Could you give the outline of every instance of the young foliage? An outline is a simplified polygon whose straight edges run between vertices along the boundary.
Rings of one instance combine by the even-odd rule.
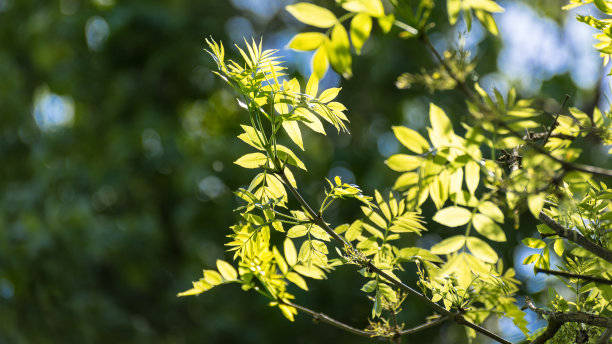
[[[299,310],[353,333],[399,342],[403,326],[396,318],[407,298],[414,297],[435,311],[440,322],[448,318],[465,326],[467,337],[473,339],[478,332],[502,344],[509,342],[481,326],[490,315],[509,318],[533,343],[577,337],[580,327],[607,340],[602,327],[612,328],[612,215],[612,190],[596,177],[612,177],[610,170],[574,163],[581,153],[573,141],[588,135],[598,138],[604,146],[612,143],[612,118],[609,111],[594,110],[590,116],[576,108],[554,114],[552,123],[529,99],[519,99],[513,88],[505,96],[495,89],[490,95],[476,83],[466,83],[474,65],[454,65],[437,52],[427,37],[434,2],[421,0],[416,7],[392,0],[394,13],[386,14],[381,0],[338,0],[347,14],[339,18],[329,10],[310,3],[296,3],[286,8],[298,21],[327,31],[299,33],[289,43],[290,49],[314,51],[313,73],[303,90],[297,79],[279,81],[285,70],[273,50],[262,51],[262,43],[247,43],[245,49],[238,48],[243,62],[226,61],[223,44],[206,40],[219,69],[216,73],[241,95],[237,102],[249,113],[238,138],[255,150],[235,160],[240,167],[259,170],[247,188],[235,192],[246,204],[237,209],[242,219],[232,227],[227,245],[234,255],[238,269],[223,261],[217,262],[217,270],[204,270],[204,276],[179,296],[198,294],[223,283],[240,283],[244,290],[255,290],[269,299],[291,321]],[[318,92],[318,80],[324,75],[328,63],[346,78],[352,76],[350,44],[359,55],[371,32],[374,19],[385,34],[395,25],[401,30],[400,37],[419,36],[451,81],[447,86],[465,93],[468,118],[466,123],[454,124],[441,106],[429,104],[429,126],[422,134],[408,127],[393,126],[393,132],[406,151],[390,156],[385,163],[389,168],[400,173],[388,196],[375,189],[373,198],[365,195],[359,186],[345,183],[338,177],[328,181],[320,207],[313,207],[301,195],[292,171],[306,171],[306,166],[292,149],[278,143],[284,136],[301,150],[307,149],[300,130],[307,128],[325,135],[324,121],[341,131],[347,131],[344,104],[334,101],[341,88],[332,88]],[[527,298],[525,306],[548,318],[547,330],[530,333],[517,297],[519,283],[512,268],[505,268],[496,246],[514,235],[503,226],[511,221],[518,228],[521,213],[530,214],[542,223],[536,227],[541,238],[524,238],[521,243],[539,252],[527,257],[522,264],[534,264],[534,272],[557,275],[576,296],[569,301],[552,290],[549,300],[554,312],[538,308]],[[339,265],[355,265],[365,280],[361,289],[372,304],[369,329],[359,330],[292,302],[291,284],[308,291],[307,278],[322,280]],[[448,0],[446,4],[450,22],[454,24],[461,12],[469,27],[473,13],[493,35],[498,31],[491,14],[504,12],[493,0]],[[334,201],[354,199],[361,203],[362,218],[333,227],[323,219],[326,211]],[[429,248],[404,246],[405,241],[441,225],[444,238]],[[400,278],[408,263],[416,266],[419,292],[404,284]],[[609,21],[581,15],[578,19],[609,35]],[[436,210],[428,224],[422,215],[422,206],[429,200]],[[595,0],[597,8],[607,14],[612,13],[608,2]],[[295,198],[300,206],[290,209],[289,196]],[[569,7],[583,4],[587,1],[572,1]],[[350,19],[349,32],[344,25]]]

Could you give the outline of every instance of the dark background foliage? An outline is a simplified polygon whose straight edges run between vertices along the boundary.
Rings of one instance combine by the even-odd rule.
[[[299,315],[293,325],[255,293],[244,293],[237,286],[221,287],[198,297],[177,298],[175,293],[187,289],[204,267],[212,267],[218,258],[232,260],[222,245],[235,216],[232,211],[239,203],[231,192],[247,183],[254,175],[231,164],[249,148],[234,139],[246,118],[236,105],[232,91],[210,73],[215,64],[202,49],[207,35],[224,42],[230,55],[237,56],[232,44],[245,36],[264,37],[264,46],[282,48],[294,32],[305,29],[283,11],[284,1],[226,1],[0,0],[0,241],[0,343],[257,343],[368,342]],[[325,177],[338,174],[350,182],[358,182],[370,195],[375,187],[388,190],[396,175],[385,167],[383,158],[400,149],[390,131],[391,125],[404,124],[422,130],[427,124],[426,105],[434,98],[457,123],[466,117],[463,97],[447,90],[433,94],[422,87],[400,91],[394,86],[398,74],[434,67],[429,55],[420,42],[400,40],[393,34],[383,37],[377,28],[375,38],[368,41],[363,56],[354,58],[354,78],[342,82],[341,100],[349,109],[351,135],[306,136],[307,151],[302,154],[310,172],[296,175],[307,199],[319,200]],[[358,290],[364,281],[351,267],[343,267],[326,281],[310,283],[311,293],[296,292],[300,303],[364,328],[371,305]],[[566,93],[576,95],[574,105],[594,106],[598,91],[578,88],[567,72],[560,72],[544,84],[538,99],[552,112]],[[478,74],[494,73],[501,43],[489,37],[477,42]],[[414,341],[462,341],[461,328],[450,324],[413,336]],[[308,71],[308,55],[282,50],[292,75]],[[358,214],[356,204],[350,203],[329,210],[334,224],[352,221]],[[408,300],[403,320],[417,326],[428,313],[421,304]],[[418,242],[426,246],[450,234],[431,224],[432,233]],[[563,17],[555,0],[539,9],[561,24]],[[510,235],[510,242],[497,247],[510,263],[519,240]],[[443,7],[434,12],[438,33],[449,30]],[[530,234],[535,228],[525,221],[517,237]],[[323,81],[330,87],[339,82],[338,76],[330,75]],[[401,275],[414,284],[413,270]],[[437,36],[440,44],[457,36]],[[332,0],[320,3],[337,11]]]

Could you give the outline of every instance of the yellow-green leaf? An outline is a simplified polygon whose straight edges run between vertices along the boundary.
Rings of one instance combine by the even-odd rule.
[[[320,79],[323,78],[329,66],[327,51],[325,44],[323,46],[319,47],[313,55],[312,62],[312,66],[313,74]],[[325,42],[329,41],[326,38]]]
[[[330,88],[325,90],[321,93],[319,97],[319,101],[323,103],[328,103],[335,99],[341,89],[342,88]]]
[[[286,277],[287,277],[288,280],[295,284],[302,289],[307,291],[308,289],[306,282],[300,275],[294,272],[289,272]]]
[[[395,18],[393,14],[388,14],[390,15],[378,17],[378,23],[381,29],[385,34],[389,32],[393,26],[393,24],[395,20]]]
[[[478,163],[470,159],[465,166],[465,178],[467,187],[471,195],[473,195],[477,188],[479,183],[480,171],[480,167]]]
[[[333,28],[331,34],[331,39],[327,45],[327,52],[329,61],[333,68],[335,70],[345,78],[347,79],[352,76],[351,65],[352,60],[350,52],[350,47],[348,35],[345,28],[340,24],[336,24]]]
[[[546,194],[542,193],[540,193],[533,195],[529,195],[527,201],[530,212],[532,213],[535,218],[539,218],[539,214],[543,207],[546,198]]]
[[[350,12],[363,13],[367,13],[373,16],[378,17],[384,15],[384,8],[380,0],[350,0],[342,2],[342,7],[346,10]]]
[[[268,160],[265,154],[259,153],[249,153],[237,159],[234,163],[244,168],[254,169],[266,164]]]
[[[461,0],[447,0],[447,8],[449,19],[450,24],[453,25],[455,24],[457,20],[460,13],[461,7]]]
[[[390,157],[385,162],[389,168],[395,171],[402,172],[411,171],[421,166],[423,159],[422,157],[403,154],[395,154]]]
[[[218,269],[220,273],[224,280],[234,280],[238,278],[238,276],[237,272],[234,267],[227,262],[222,260],[217,260],[216,263]]]
[[[294,307],[286,305],[287,304],[278,304],[278,306],[282,313],[286,318],[292,322],[294,321],[294,315],[297,314],[297,310]]]
[[[465,245],[466,237],[462,235],[458,235],[446,239],[438,243],[431,247],[430,251],[434,254],[447,254],[455,252],[462,248]]]
[[[456,227],[461,226],[467,224],[470,220],[472,216],[472,212],[466,208],[455,206],[449,206],[451,207],[444,208],[440,210],[434,215],[433,220],[443,225],[450,227]]]
[[[299,21],[306,24],[321,28],[328,28],[334,26],[337,22],[337,18],[332,12],[325,8],[309,3],[302,2],[286,6],[286,10],[291,14]]]
[[[300,168],[304,170],[306,170],[306,168],[302,161],[288,148],[282,145],[276,145],[277,154],[279,159],[284,162],[285,161],[290,164]]]
[[[476,16],[485,28],[492,34],[497,36],[499,34],[497,25],[493,17],[490,13],[480,10],[475,10],[475,14]]]
[[[504,9],[492,0],[463,0],[462,5],[463,9],[476,9],[483,10],[489,12],[504,12]]]
[[[317,97],[318,91],[319,78],[313,72],[310,77],[308,81],[304,92],[314,98]]]
[[[499,223],[503,223],[504,221],[504,216],[503,212],[499,209],[499,207],[492,202],[488,201],[485,201],[478,206],[478,210],[483,214],[491,218],[495,221]]]
[[[546,246],[545,242],[539,239],[535,238],[526,238],[522,240],[522,242],[523,244],[528,247],[538,249],[545,248]]]
[[[289,266],[294,266],[297,262],[297,252],[292,240],[290,238],[286,238],[283,245],[285,258]]]
[[[484,261],[492,264],[497,263],[498,259],[498,255],[487,243],[480,239],[473,237],[468,237],[467,240],[467,246],[474,256]]]
[[[432,103],[430,105],[429,117],[430,115],[430,122],[432,126],[433,135],[435,135],[435,142],[433,137],[430,137],[435,145],[437,140],[438,144],[439,143],[437,147],[449,145],[451,141],[453,132],[452,125],[449,119],[441,108]]]
[[[473,225],[477,232],[484,236],[490,240],[495,241],[502,242],[506,241],[506,236],[504,232],[501,227],[494,222],[490,217],[480,214],[475,214],[473,218]]]
[[[325,34],[317,32],[306,32],[304,33],[299,33],[294,36],[288,45],[289,48],[300,51],[311,51],[316,49],[320,47],[324,42],[327,37]]]
[[[422,154],[429,151],[430,147],[428,142],[416,131],[406,127],[402,126],[393,126],[392,128],[395,135],[399,142],[411,151],[417,154]]]
[[[283,128],[288,135],[295,144],[299,146],[304,151],[303,142],[300,129],[297,121],[283,121],[282,124]]]
[[[363,46],[369,37],[371,31],[372,25],[372,18],[368,15],[363,13],[359,13],[351,20],[350,31],[350,35],[353,46],[359,55]]]

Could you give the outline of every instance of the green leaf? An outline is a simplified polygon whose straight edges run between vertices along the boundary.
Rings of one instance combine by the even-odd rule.
[[[478,163],[470,159],[465,166],[465,178],[467,187],[471,195],[474,195],[479,183],[480,175],[480,167]]]
[[[564,243],[563,239],[557,239],[554,241],[554,245],[553,247],[554,251],[557,255],[561,257],[563,256],[564,248]]]
[[[293,266],[298,263],[297,262],[297,252],[292,240],[290,238],[286,238],[283,245],[285,258],[289,266]]]
[[[491,218],[495,221],[499,223],[503,223],[504,221],[504,216],[503,212],[499,209],[499,207],[492,202],[488,201],[485,201],[478,206],[478,210],[483,214]]]
[[[501,227],[494,222],[490,217],[480,214],[475,214],[473,218],[472,223],[477,232],[484,236],[490,240],[500,242],[506,241],[506,236],[504,232]]]
[[[485,28],[492,34],[496,36],[499,34],[498,28],[494,19],[492,15],[491,14],[481,10],[475,10],[475,14],[478,19]]]
[[[439,263],[443,262],[438,256],[425,249],[417,247],[409,247],[407,248],[402,248],[399,252],[398,256],[405,259],[409,260],[413,260],[414,258],[418,258],[429,261]]]
[[[289,281],[290,281],[302,289],[307,291],[308,289],[306,281],[298,274],[294,272],[289,272],[286,276]]]
[[[452,140],[452,136],[453,132],[452,125],[449,119],[441,108],[432,103],[431,102],[430,107],[429,116],[433,131],[433,135],[435,135],[435,140],[430,134],[430,138],[434,144],[437,142],[441,143],[435,147],[448,146]]]
[[[411,171],[421,166],[424,159],[422,157],[403,154],[396,154],[389,157],[385,162],[389,168],[395,171],[402,172]]]
[[[462,235],[458,235],[446,239],[438,243],[431,247],[430,251],[434,254],[449,254],[457,251],[463,247],[466,241],[466,237]]]
[[[421,154],[425,153],[429,151],[430,147],[429,143],[417,132],[409,128],[402,126],[393,126],[392,128],[395,135],[399,142],[411,151],[417,154]]]
[[[497,263],[498,259],[498,255],[496,253],[487,243],[480,239],[473,237],[468,237],[467,240],[467,246],[468,248],[474,256],[486,262],[493,264]]]
[[[450,24],[453,25],[455,24],[459,16],[461,9],[461,0],[447,0],[447,8],[449,20]]]
[[[451,207],[444,208],[440,210],[434,215],[433,220],[443,225],[450,227],[456,227],[464,225],[468,223],[472,217],[472,212],[466,208],[455,206],[449,206]]]
[[[372,20],[370,16],[363,13],[359,13],[351,20],[350,33],[351,41],[357,53],[360,54],[363,46],[369,37],[371,31],[372,25]]]
[[[463,0],[463,5],[462,3],[463,8],[467,9],[471,8],[477,10],[475,9],[483,10],[489,12],[493,12],[497,13],[500,12],[504,12],[504,9],[492,0]]]
[[[307,234],[308,230],[306,226],[304,225],[297,225],[295,226],[294,226],[288,230],[287,235],[290,238],[296,238],[301,237]]]
[[[388,14],[390,15],[379,17],[378,19],[378,23],[381,29],[385,34],[389,32],[393,26],[393,24],[395,20],[395,18],[393,14]]]
[[[375,291],[378,284],[378,281],[376,280],[371,280],[364,284],[360,290],[361,290],[367,293],[370,293]]]
[[[325,8],[312,4],[302,2],[286,6],[286,10],[291,14],[299,21],[306,24],[321,28],[329,28],[333,26],[338,22],[336,16],[332,12]]]
[[[327,45],[327,53],[329,61],[333,68],[335,70],[345,78],[348,79],[352,76],[351,65],[352,60],[350,52],[350,47],[348,35],[345,28],[340,24],[335,24],[331,33],[331,39]]]
[[[294,36],[288,45],[289,48],[300,51],[311,51],[316,49],[320,47],[324,43],[327,38],[325,34],[317,32],[306,32],[304,33],[299,33]]]
[[[380,0],[347,0],[342,2],[342,7],[346,10],[350,12],[359,13],[366,13],[376,17],[384,16],[384,8]]]
[[[282,124],[283,128],[288,135],[295,144],[299,146],[302,150],[304,150],[302,137],[300,129],[297,121],[283,121]]]
[[[322,79],[324,76],[329,66],[329,64],[326,46],[329,43],[327,43],[317,49],[313,56],[312,61],[312,67],[313,73],[317,78]],[[329,41],[326,38],[325,42]]]
[[[364,214],[368,219],[381,228],[386,228],[387,224],[383,217],[381,216],[376,212],[368,207],[362,206],[361,205],[361,209]]]
[[[321,103],[328,103],[335,99],[341,89],[342,88],[330,88],[325,90],[320,94],[318,98]]]
[[[362,231],[362,227],[363,223],[359,220],[357,220],[351,224],[349,228],[346,232],[345,234],[345,238],[349,241],[353,241],[355,240],[361,235]]]
[[[288,148],[284,146],[280,145],[276,145],[277,154],[279,159],[283,162],[285,161],[290,164],[300,168],[304,170],[306,170],[306,168],[302,161]]]
[[[540,249],[546,247],[546,246],[545,242],[539,239],[535,238],[526,238],[522,240],[522,243],[526,246],[531,248]]]
[[[612,14],[612,7],[609,6],[609,1],[603,0],[594,0],[594,3],[597,8],[601,11],[608,15]]]
[[[535,218],[538,218],[541,211],[544,205],[545,200],[547,195],[543,193],[539,193],[534,195],[529,195],[527,200],[529,210]]]
[[[234,267],[225,261],[221,260],[217,260],[216,263],[218,269],[220,273],[224,280],[234,280],[238,278],[238,276],[237,272]]]
[[[265,154],[255,152],[257,153],[250,153],[243,156],[238,159],[234,163],[244,168],[254,169],[266,164],[268,160]]]
[[[299,264],[294,266],[294,270],[300,274],[314,279],[324,279],[325,277],[325,273],[319,268],[312,264],[308,266],[301,264]]]

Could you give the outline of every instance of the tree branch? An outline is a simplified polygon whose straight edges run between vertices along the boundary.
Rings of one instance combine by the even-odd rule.
[[[566,94],[564,99],[558,112],[555,117],[553,122],[550,127],[546,135],[542,144],[542,146],[545,146],[551,136],[551,135],[557,124],[558,119],[567,101],[570,97],[570,96]]]
[[[612,328],[608,328],[606,329],[605,329],[601,336],[598,340],[596,344],[608,344],[609,340],[612,335]]]
[[[361,262],[366,268],[382,277],[398,288],[406,292],[419,300],[429,307],[442,314],[449,317],[457,323],[471,328],[480,333],[503,344],[512,344],[498,335],[464,318],[461,314],[452,312],[432,301],[426,296],[422,294],[375,266],[370,260]],[[276,166],[277,170],[276,172],[281,178],[285,185],[296,198],[302,207],[308,214],[315,224],[320,227],[331,236],[344,248],[348,248],[356,250],[353,246],[334,231],[323,219],[319,214],[315,213],[308,203],[303,198],[299,193],[291,184],[280,166]]]
[[[535,271],[537,273],[542,273],[559,276],[570,278],[575,278],[602,284],[612,285],[612,280],[607,279],[598,277],[583,275],[577,274],[561,271],[552,270],[537,268],[536,266]]]
[[[567,239],[581,246],[592,253],[601,258],[611,263],[612,263],[612,251],[609,250],[589,240],[578,232],[573,230],[568,229],[563,226],[547,215],[543,212],[540,212],[538,219],[545,224],[553,230],[559,236]]]
[[[295,308],[300,311],[313,317],[313,320],[320,321],[346,331],[361,336],[371,338],[377,337],[388,338],[383,336],[379,336],[374,333],[356,328],[339,321],[323,313],[318,312],[286,300],[278,300],[282,303]],[[396,333],[399,336],[409,335],[437,325],[449,319],[448,317],[441,317],[431,321],[420,325],[410,329],[401,331]]]
[[[525,304],[524,308],[528,308],[541,316],[548,316],[548,325],[545,331],[532,341],[531,344],[542,344],[554,337],[554,336],[564,323],[571,322],[581,323],[589,325],[603,327],[608,329],[612,328],[612,318],[597,315],[583,312],[554,312],[540,309],[535,306],[529,297],[525,297]]]
[[[612,170],[604,169],[599,167],[579,164],[565,161],[554,156],[551,153],[540,146],[535,144],[529,140],[524,140],[523,136],[512,129],[504,122],[500,120],[495,121],[500,124],[503,128],[509,130],[511,134],[525,141],[527,145],[538,152],[547,156],[553,160],[561,164],[563,168],[568,171],[575,170],[612,178]],[[422,31],[420,38],[447,72],[452,79],[456,82],[459,87],[468,97],[475,104],[484,112],[491,113],[492,111],[480,101],[466,83],[457,76],[435,48],[426,34]]]
[[[279,301],[287,305],[295,308],[302,312],[306,313],[312,316],[314,320],[320,321],[341,329],[354,334],[370,338],[375,337],[373,333],[358,329],[334,319],[322,313],[317,312],[305,307],[296,304],[285,300]]]

